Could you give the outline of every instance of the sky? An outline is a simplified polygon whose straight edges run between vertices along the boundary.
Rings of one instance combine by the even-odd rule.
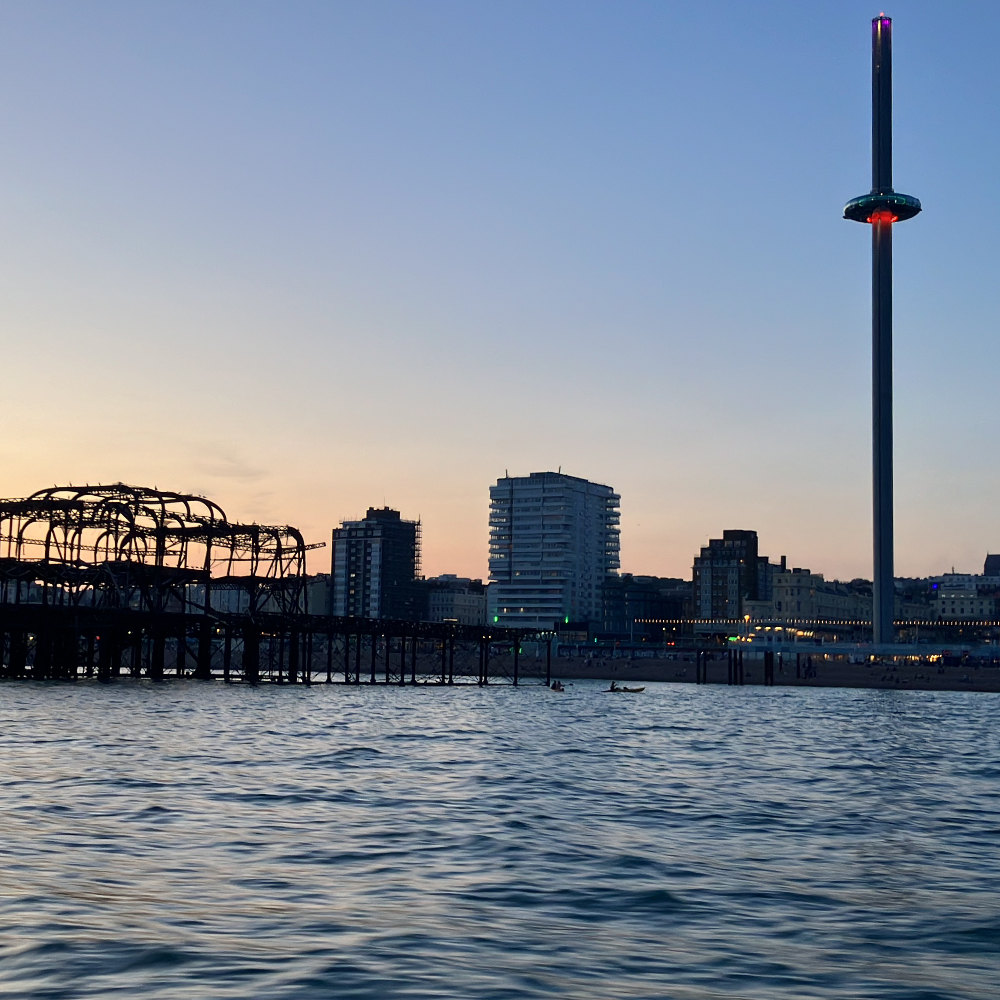
[[[871,244],[869,228],[842,220],[843,204],[871,188],[871,4],[729,0],[703,5],[660,0],[138,0],[5,0],[0,10],[0,497],[22,497],[44,487],[122,482],[211,497],[233,521],[297,526],[310,542],[328,542],[331,528],[385,504],[422,523],[424,575],[487,576],[489,487],[500,477],[556,469],[613,487],[621,496],[622,572],[690,578],[693,556],[726,528],[756,529],[761,552],[834,578],[871,577]],[[1000,551],[997,375],[1000,233],[999,4],[902,0],[893,6],[894,188],[922,199],[924,213],[894,231],[895,566],[898,577],[981,571],[985,553]],[[311,571],[328,569],[329,548],[310,553]]]

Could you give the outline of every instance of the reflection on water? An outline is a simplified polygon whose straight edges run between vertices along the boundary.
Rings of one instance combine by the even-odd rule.
[[[1000,980],[1000,749],[992,721],[1000,696],[987,694],[702,687],[649,684],[642,696],[608,699],[598,683],[578,682],[558,696],[542,688],[260,688],[123,682],[112,686],[0,685],[4,878],[0,886],[0,993],[28,998],[167,997],[528,998],[877,998],[993,1000]]]

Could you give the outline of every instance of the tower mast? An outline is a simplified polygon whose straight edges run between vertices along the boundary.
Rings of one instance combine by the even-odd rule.
[[[919,199],[893,191],[892,183],[892,20],[883,13],[872,20],[872,189],[870,193],[851,200],[844,208],[844,218],[872,225],[872,429],[873,451],[873,643],[879,645],[894,641],[892,363],[892,224],[912,218],[921,211]]]

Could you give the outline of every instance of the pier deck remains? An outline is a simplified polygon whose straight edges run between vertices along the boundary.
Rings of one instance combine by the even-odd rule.
[[[522,657],[522,645],[531,637],[519,630],[452,624],[333,617],[309,612],[304,539],[294,527],[231,523],[219,506],[204,498],[121,484],[109,486],[49,488],[24,499],[0,500],[0,678],[44,680],[130,676],[160,680],[171,676],[238,681],[381,683],[517,683],[524,676],[548,681],[552,651],[546,642],[531,643],[531,657]]]

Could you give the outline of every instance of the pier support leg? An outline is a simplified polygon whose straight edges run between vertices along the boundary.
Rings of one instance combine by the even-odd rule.
[[[301,635],[297,630],[293,630],[288,637],[288,680],[290,684],[295,684],[298,680],[300,664],[300,651]]]
[[[152,628],[149,675],[152,680],[158,682],[162,681],[164,676],[165,650],[165,639],[163,634],[162,627],[159,623],[155,623]]]
[[[52,672],[52,639],[51,632],[47,624],[43,622],[36,633],[35,658],[32,672],[32,676],[41,679],[50,679]]]
[[[194,677],[199,680],[211,680],[211,629],[210,624],[206,619],[199,623],[198,634],[198,641],[194,673]]]
[[[259,684],[260,674],[260,631],[252,625],[246,625],[243,632],[244,645],[243,652],[243,675],[245,682],[254,685]]]
[[[177,677],[184,677],[186,669],[186,647],[187,643],[186,630],[182,624],[176,634],[176,647],[175,670]]]
[[[96,649],[94,632],[88,632],[86,639],[86,645],[84,673],[87,678],[93,677],[95,668],[95,657]]]
[[[27,637],[25,632],[19,630],[10,633],[9,676],[20,679],[25,677],[27,672]]]
[[[229,683],[231,678],[232,646],[232,628],[227,624],[225,630],[225,634],[223,656],[223,678],[225,683]]]

